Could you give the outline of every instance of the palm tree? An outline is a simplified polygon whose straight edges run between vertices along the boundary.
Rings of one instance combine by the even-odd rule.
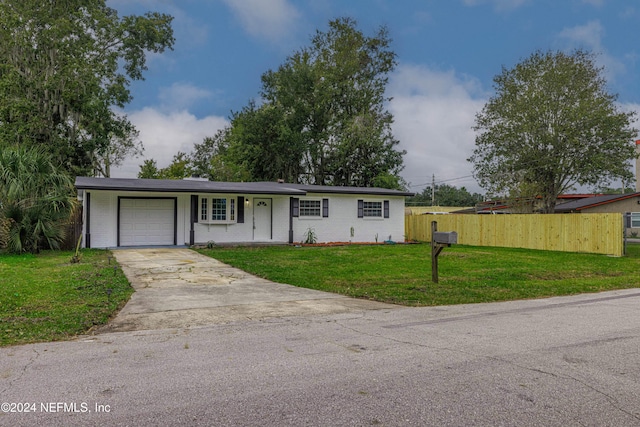
[[[0,244],[4,243],[9,251],[15,253],[30,252],[35,253],[44,248],[58,249],[65,236],[65,223],[75,205],[73,182],[70,176],[58,169],[52,162],[51,156],[41,149],[28,149],[20,148],[4,148],[0,153]]]

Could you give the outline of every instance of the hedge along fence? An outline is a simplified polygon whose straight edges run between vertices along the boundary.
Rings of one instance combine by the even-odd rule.
[[[621,213],[599,213],[595,214],[515,214],[493,215],[456,214],[444,215],[417,215],[405,217],[405,233],[407,240],[431,241],[431,222],[436,220],[438,231],[456,231],[458,235],[458,243],[463,245],[509,247],[557,251],[594,253],[618,256],[622,256],[624,252],[623,232],[623,219]]]

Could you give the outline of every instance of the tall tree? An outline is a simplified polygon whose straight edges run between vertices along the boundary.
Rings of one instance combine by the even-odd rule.
[[[536,52],[513,68],[503,68],[502,73],[494,78],[496,93],[476,116],[475,129],[478,133],[474,153],[468,160],[473,163],[475,176],[483,187],[493,193],[511,195],[520,198],[542,197],[543,212],[554,212],[557,196],[577,185],[603,185],[616,178],[630,179],[629,161],[636,156],[632,140],[638,131],[631,126],[634,114],[621,111],[615,102],[617,97],[607,92],[603,69],[596,66],[594,55],[583,51],[576,51],[571,54],[560,52]]]
[[[160,179],[160,171],[157,166],[157,163],[155,159],[145,159],[142,165],[139,165],[139,171],[137,177],[141,179]]]
[[[129,144],[136,131],[126,117],[113,111],[113,107],[122,107],[132,99],[128,87],[131,81],[142,79],[146,64],[146,52],[160,52],[173,47],[172,16],[150,12],[143,16],[119,16],[115,10],[106,6],[106,0],[16,0],[0,1],[0,146],[16,145],[45,147],[64,168],[72,173],[87,174],[101,168],[103,173],[107,172],[105,160],[114,161],[113,153],[122,149],[135,151],[136,144]]]
[[[192,176],[193,172],[191,160],[187,154],[179,151],[173,158],[171,163],[165,168],[158,169],[156,159],[148,159],[144,160],[143,164],[139,166],[139,171],[137,177],[143,179],[169,179],[180,180]]]
[[[238,152],[229,153],[229,147],[232,127],[227,127],[218,131],[214,137],[206,137],[200,144],[196,143],[193,150],[189,156],[191,163],[192,172],[200,177],[207,178],[212,181],[224,181],[231,182],[252,181],[252,176],[245,166],[246,162],[244,158],[238,158]]]
[[[302,163],[303,155],[303,148],[300,142],[301,137],[299,133],[293,134],[291,129],[287,125],[285,112],[276,104],[266,104],[258,108],[252,102],[241,111],[233,114],[231,118],[231,125],[226,135],[226,143],[225,158],[231,164],[236,165],[250,172],[253,177],[258,180],[269,180],[284,179],[290,182],[298,183],[300,175],[304,172]]]
[[[179,151],[173,158],[171,163],[166,167],[159,170],[159,179],[183,179],[192,176],[190,161],[187,154]]]
[[[356,21],[347,17],[331,21],[327,32],[317,31],[310,46],[294,53],[277,71],[269,71],[262,76],[263,86],[262,95],[266,102],[255,119],[264,121],[265,133],[274,133],[278,151],[286,150],[288,158],[297,162],[287,170],[293,180],[317,184],[371,186],[378,175],[398,175],[402,167],[404,153],[396,149],[398,142],[393,136],[391,129],[393,117],[385,108],[385,90],[389,74],[396,66],[396,55],[390,48],[391,41],[386,28],[381,28],[371,37],[365,36],[357,27]],[[283,162],[279,167],[287,167],[289,163]]]
[[[110,177],[111,169],[113,167],[121,165],[124,160],[130,157],[137,157],[143,154],[143,144],[138,139],[139,132],[126,120],[123,124],[125,127],[122,132],[108,133],[105,135],[109,142],[103,148],[94,152],[92,162],[95,175],[100,175],[104,177]]]

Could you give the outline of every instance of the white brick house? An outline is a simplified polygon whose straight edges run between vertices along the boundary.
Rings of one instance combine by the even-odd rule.
[[[159,245],[185,245],[204,244],[211,241],[218,243],[239,243],[258,242],[291,243],[303,241],[307,229],[312,229],[320,242],[370,242],[387,240],[404,241],[404,198],[413,193],[377,188],[340,187],[264,182],[238,183],[195,180],[159,180],[76,177],[76,186],[83,208],[83,246],[95,248]]]

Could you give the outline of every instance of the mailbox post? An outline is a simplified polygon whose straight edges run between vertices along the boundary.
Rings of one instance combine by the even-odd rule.
[[[438,256],[445,247],[449,247],[453,244],[457,244],[457,232],[437,232],[437,222],[432,220],[431,225],[432,242],[431,240],[432,252],[432,282],[438,283]]]

